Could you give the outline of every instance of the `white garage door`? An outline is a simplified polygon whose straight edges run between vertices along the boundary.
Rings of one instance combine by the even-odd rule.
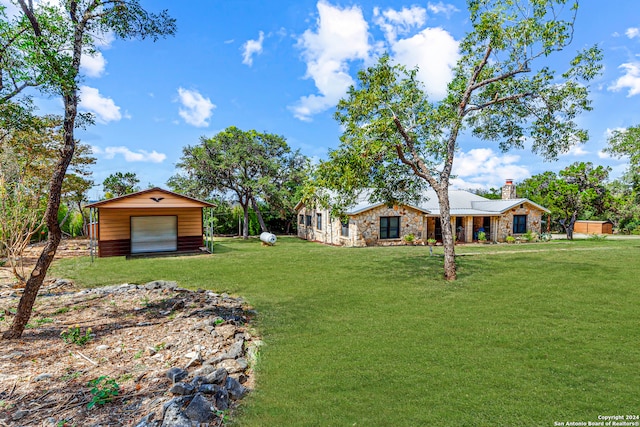
[[[160,252],[177,251],[177,216],[142,216],[140,217],[131,217],[131,253]]]

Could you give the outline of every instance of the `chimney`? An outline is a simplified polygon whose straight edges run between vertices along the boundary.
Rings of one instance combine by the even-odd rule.
[[[505,184],[502,189],[502,199],[505,200],[513,199],[517,198],[516,195],[516,187],[512,179],[507,179]]]

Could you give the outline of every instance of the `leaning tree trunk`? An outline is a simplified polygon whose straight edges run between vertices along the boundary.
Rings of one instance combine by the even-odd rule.
[[[439,201],[439,205],[441,214],[441,224],[444,253],[444,278],[449,281],[453,281],[457,278],[455,258],[455,242],[453,236],[453,228],[451,224],[450,208],[447,185],[436,190]]]
[[[254,197],[253,196],[249,199],[251,200],[252,208],[256,214],[258,220],[261,228],[262,233],[263,232],[268,232],[266,225],[264,221],[257,203]]]
[[[61,239],[61,230],[58,220],[58,212],[60,205],[62,184],[68,167],[72,159],[75,148],[74,130],[77,104],[75,90],[70,94],[64,96],[65,110],[65,117],[63,126],[64,146],[60,151],[61,155],[57,163],[50,181],[45,220],[49,231],[47,241],[27,281],[12,324],[8,330],[1,336],[5,339],[15,339],[21,336],[31,316],[33,306],[39,290],[54,257]]]

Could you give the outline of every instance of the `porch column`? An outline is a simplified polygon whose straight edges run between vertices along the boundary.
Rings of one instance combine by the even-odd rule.
[[[468,216],[463,218],[463,225],[465,229],[465,242],[469,243],[473,241],[473,235],[474,231],[473,226],[473,218],[472,216]]]

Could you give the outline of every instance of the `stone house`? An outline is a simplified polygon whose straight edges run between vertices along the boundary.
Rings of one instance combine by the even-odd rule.
[[[305,205],[301,202],[296,205],[299,238],[333,245],[348,246],[402,245],[406,236],[412,234],[418,242],[433,238],[441,242],[442,230],[437,195],[433,190],[428,190],[419,205],[397,205],[389,206],[384,203],[369,203],[367,195],[363,195],[344,213],[347,219],[343,222],[338,218],[331,218],[330,210]],[[525,198],[517,198],[515,185],[508,179],[502,190],[502,200],[491,200],[464,190],[450,190],[451,225],[454,229],[458,242],[472,242],[477,239],[477,231],[485,231],[487,240],[495,242],[504,242],[507,236],[517,237],[528,232],[541,233],[543,214],[551,211]]]

